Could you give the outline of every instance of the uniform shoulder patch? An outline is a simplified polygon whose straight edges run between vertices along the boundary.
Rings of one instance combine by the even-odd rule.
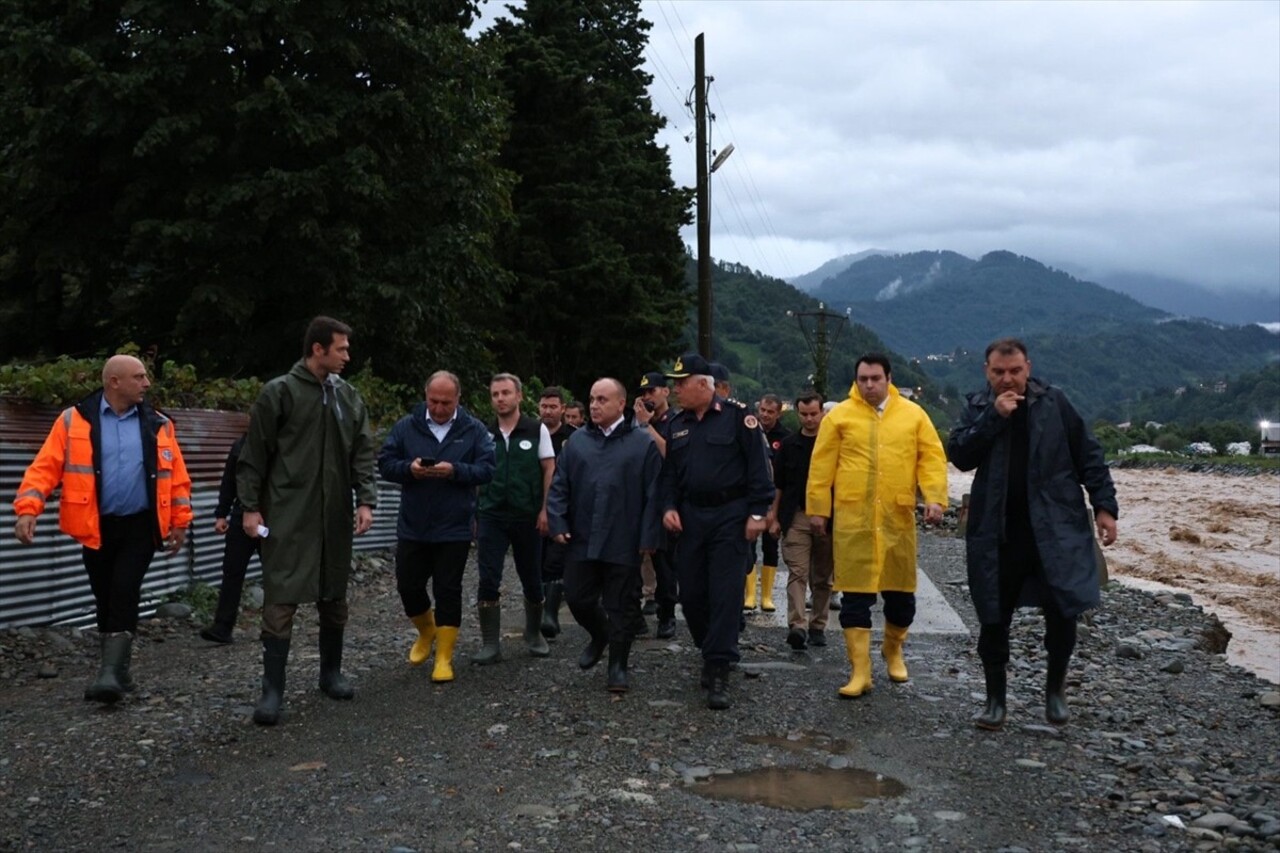
[[[759,427],[759,422],[754,415],[747,415],[744,421],[745,425],[749,428],[754,429]]]
[[[746,409],[749,407],[744,403],[734,398],[730,398],[729,401],[739,408],[742,409]]]

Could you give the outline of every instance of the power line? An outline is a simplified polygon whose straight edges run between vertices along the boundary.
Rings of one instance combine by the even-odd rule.
[[[679,43],[676,33],[672,27],[660,0],[654,4],[662,15],[664,22],[671,33],[673,40]],[[682,52],[680,54],[685,64],[690,77],[694,77],[694,69],[690,64],[687,55]],[[688,31],[684,30],[686,41],[691,45],[693,40],[689,36]],[[679,17],[673,3],[673,12]],[[682,20],[680,26],[684,29]]]
[[[773,238],[775,251],[784,269],[795,270],[786,254],[782,241],[772,223],[749,168],[746,163],[740,160],[734,160],[735,167],[744,178],[744,188],[766,231]],[[723,99],[719,96],[718,89],[712,88],[711,92],[715,97],[720,110],[717,118],[722,117],[731,136],[737,137],[727,112]]]
[[[591,11],[588,5],[581,7],[584,14],[595,24],[608,46],[637,79],[653,105],[655,110],[666,119],[679,132],[680,125],[673,116],[658,108],[657,103],[650,92],[654,80],[659,76],[655,74],[650,81],[645,81],[632,63],[632,59],[622,52],[617,43],[609,34],[603,23]],[[662,79],[674,96],[677,104],[682,103],[678,91],[669,81],[670,74],[659,60],[655,61],[657,51],[652,51],[646,38],[641,50],[642,55],[654,66],[655,71],[660,71],[668,75]]]

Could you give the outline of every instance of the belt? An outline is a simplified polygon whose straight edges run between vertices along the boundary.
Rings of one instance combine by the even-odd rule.
[[[716,507],[747,496],[748,492],[746,485],[740,485],[727,489],[710,492],[690,492],[685,494],[685,500],[694,507],[705,508]]]

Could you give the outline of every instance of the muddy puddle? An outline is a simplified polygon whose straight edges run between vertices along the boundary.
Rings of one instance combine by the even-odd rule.
[[[900,781],[873,772],[859,769],[803,768],[768,767],[736,773],[714,776],[708,782],[689,789],[694,793],[710,799],[735,801],[794,811],[837,810],[860,810],[871,801],[901,796],[907,789]]]

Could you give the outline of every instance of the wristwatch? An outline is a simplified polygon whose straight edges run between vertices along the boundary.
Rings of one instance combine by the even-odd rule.
[[[754,514],[750,515],[750,520],[758,522],[763,521],[765,517],[763,515]]]

